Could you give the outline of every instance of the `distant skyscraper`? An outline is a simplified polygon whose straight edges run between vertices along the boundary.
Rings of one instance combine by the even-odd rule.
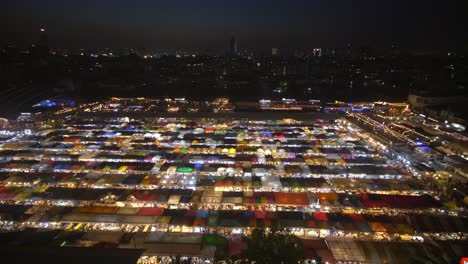
[[[321,48],[314,48],[313,51],[313,56],[318,57],[320,57],[322,55],[322,51]]]
[[[272,56],[276,56],[279,55],[279,49],[277,48],[272,48],[272,54],[271,52]]]
[[[304,57],[305,53],[304,50],[298,49],[294,51],[294,56],[298,58],[300,58]]]
[[[235,36],[231,36],[233,37],[230,39],[229,51],[231,55],[236,55],[237,53],[237,44]]]
[[[48,37],[45,29],[43,28],[40,29],[40,34],[39,39],[37,43],[37,45],[45,47],[48,46]]]
[[[36,45],[37,52],[38,52],[40,56],[47,56],[49,53],[49,46],[47,33],[45,29],[41,27],[40,31],[40,35]]]

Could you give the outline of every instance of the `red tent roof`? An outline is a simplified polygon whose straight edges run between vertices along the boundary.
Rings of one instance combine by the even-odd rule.
[[[138,213],[138,215],[143,216],[160,216],[164,210],[164,208],[156,207],[142,207]]]

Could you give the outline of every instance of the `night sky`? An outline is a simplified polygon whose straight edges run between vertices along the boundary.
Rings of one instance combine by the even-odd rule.
[[[83,47],[107,47],[186,48],[219,49],[225,48],[231,35],[236,35],[240,49],[269,49],[273,47],[288,48],[339,47],[347,44],[373,46],[386,46],[395,43],[403,47],[430,48],[445,48],[466,46],[468,39],[466,8],[463,1],[449,0],[444,1],[418,0],[288,0],[281,1],[269,0],[169,0],[165,1],[149,0],[1,0],[0,16],[2,37],[0,44],[26,45],[37,40],[40,27],[46,28],[51,46],[72,48]]]

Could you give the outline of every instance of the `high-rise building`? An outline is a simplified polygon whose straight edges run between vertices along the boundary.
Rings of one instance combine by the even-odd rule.
[[[272,53],[271,51],[272,56],[276,56],[279,55],[279,49],[277,48],[272,48]]]
[[[34,54],[41,56],[46,56],[48,55],[50,50],[49,47],[48,38],[46,30],[43,28],[41,28],[39,38],[35,44],[36,45],[32,45],[32,47]]]
[[[229,47],[229,51],[231,55],[236,55],[237,53],[237,44],[235,36],[232,36],[230,40]]]
[[[40,30],[40,34],[39,43],[37,44],[47,46],[48,42],[48,39],[46,31],[44,28],[41,28]]]
[[[316,57],[320,57],[322,55],[322,51],[321,48],[314,48],[313,51],[313,56]]]
[[[298,58],[303,58],[305,55],[305,51],[301,49],[296,49],[294,52],[294,56]]]

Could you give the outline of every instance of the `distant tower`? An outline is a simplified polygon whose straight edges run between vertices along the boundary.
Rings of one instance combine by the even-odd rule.
[[[322,49],[320,48],[314,48],[313,51],[313,56],[318,57],[320,57],[322,54]]]
[[[40,31],[39,45],[43,45],[47,46],[48,39],[46,31],[44,28],[41,28]]]
[[[231,55],[237,55],[237,44],[235,36],[232,36],[230,40],[229,47],[229,51]]]
[[[45,29],[41,27],[40,32],[40,36],[37,45],[39,49],[39,52],[41,56],[47,56],[49,53],[49,48],[48,37]]]
[[[272,48],[272,56],[276,56],[279,55],[279,49],[277,48]]]

